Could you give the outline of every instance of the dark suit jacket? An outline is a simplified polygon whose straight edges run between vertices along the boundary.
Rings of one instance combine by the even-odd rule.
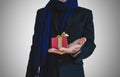
[[[69,54],[61,55],[50,53],[48,53],[47,64],[48,65],[44,68],[47,69],[47,74],[45,74],[45,76],[52,77],[84,77],[83,62],[82,60],[90,56],[93,52],[96,46],[94,42],[94,28],[92,12],[91,10],[84,8],[80,7],[78,8],[73,10],[72,14],[68,19],[66,24],[65,25],[64,30],[68,35],[69,33],[68,42],[68,43],[72,43],[73,41],[82,37],[86,37],[87,39],[86,43],[82,46],[81,51],[81,53],[75,58],[74,58],[70,55]],[[33,37],[33,42],[31,47],[31,51],[30,53],[28,65],[26,75],[26,77],[34,77],[35,72],[34,71],[33,65],[34,49],[35,42],[37,38],[37,36],[34,36],[38,34],[39,30],[37,26],[41,24],[38,24],[42,9],[39,9],[37,13],[35,25],[35,31]],[[58,35],[58,30],[57,26],[60,24],[58,24],[56,15],[53,15],[51,22],[51,37],[56,37],[54,36]],[[51,47],[51,43],[50,42],[49,47]]]

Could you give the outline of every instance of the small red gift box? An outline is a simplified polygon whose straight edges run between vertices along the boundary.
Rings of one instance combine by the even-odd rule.
[[[52,48],[56,48],[57,49],[63,47],[67,48],[68,45],[67,36],[70,36],[64,32],[60,35],[57,35],[57,37],[52,37],[51,40],[52,46],[51,44]]]

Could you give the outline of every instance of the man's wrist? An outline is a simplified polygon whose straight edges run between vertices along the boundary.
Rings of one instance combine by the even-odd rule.
[[[77,57],[77,55],[81,53],[81,50],[80,50],[75,53],[70,55],[73,57]]]

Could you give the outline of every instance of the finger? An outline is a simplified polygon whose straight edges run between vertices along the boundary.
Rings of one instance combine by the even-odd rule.
[[[58,51],[60,50],[53,48],[51,48],[47,51],[50,53],[60,54],[64,54],[64,52]]]
[[[59,49],[62,53],[63,52],[70,51],[70,48],[63,48],[63,47]]]
[[[75,53],[81,49],[82,48],[76,48],[70,53]]]
[[[51,48],[47,50],[49,51],[47,52],[53,52],[57,50],[58,49],[52,48]]]
[[[77,44],[75,45],[74,45],[68,48],[71,48],[69,49],[81,48],[81,45]]]
[[[76,48],[75,51],[78,51],[82,48]]]
[[[59,48],[60,51],[64,51],[68,48],[60,47],[62,48]]]
[[[73,45],[75,46],[70,47],[72,53],[77,51],[82,47],[78,45]]]
[[[72,46],[72,44],[71,42],[68,46],[68,47]]]
[[[58,50],[57,50],[54,52],[53,53],[60,54],[63,55],[61,54],[65,54],[65,53]]]
[[[76,40],[69,44],[69,47],[73,45],[78,44],[83,45],[86,41],[87,40],[86,37],[82,37],[82,38]]]
[[[74,41],[73,42],[71,45],[77,44],[79,41],[79,39],[78,39]]]
[[[82,45],[88,40],[84,37],[83,37],[79,40],[78,44]]]
[[[69,53],[73,51],[69,48],[62,48],[58,49],[62,52],[67,53]]]

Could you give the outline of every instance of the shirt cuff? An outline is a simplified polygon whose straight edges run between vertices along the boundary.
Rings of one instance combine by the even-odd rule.
[[[81,51],[80,49],[77,53],[73,54],[70,55],[75,58],[76,56],[77,58],[77,55],[81,53]]]

